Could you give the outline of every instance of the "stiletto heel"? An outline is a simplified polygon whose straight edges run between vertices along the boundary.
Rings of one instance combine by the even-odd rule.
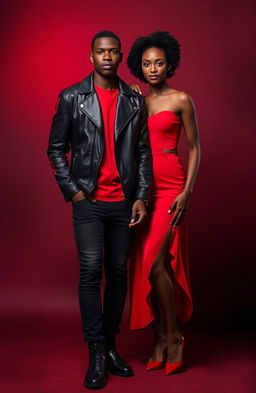
[[[166,365],[165,372],[167,376],[180,372],[184,367],[184,361],[183,358],[180,362],[170,363],[171,362],[166,362]],[[183,336],[178,336],[177,338],[176,336],[174,343],[180,345],[182,345],[182,356],[184,350],[185,340]]]
[[[147,371],[151,371],[158,370],[164,368],[166,362],[167,354],[167,349],[165,348],[163,352],[163,360],[161,361],[153,361],[149,360],[147,364],[146,369]]]

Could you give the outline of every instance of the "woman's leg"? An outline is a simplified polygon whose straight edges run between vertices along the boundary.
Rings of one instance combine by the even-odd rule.
[[[168,357],[167,362],[179,362],[182,355],[180,346],[176,344],[174,338],[177,337],[176,310],[173,284],[170,275],[166,269],[165,262],[168,255],[168,247],[171,237],[171,228],[166,236],[163,244],[155,260],[151,270],[150,279],[152,286],[151,301],[152,299],[152,306],[156,317],[153,323],[153,331],[155,339],[155,346],[150,360],[155,361],[161,361],[163,357],[163,350],[167,345]],[[164,339],[163,332],[163,324],[165,327],[167,341]]]
[[[151,303],[154,313],[155,318],[154,319],[151,326],[152,326],[153,333],[154,339],[154,348],[150,358],[151,361],[162,361],[163,359],[163,352],[166,350],[167,346],[167,342],[164,325],[163,324],[163,316],[161,315],[157,299],[157,295],[156,291],[152,288],[151,295]]]

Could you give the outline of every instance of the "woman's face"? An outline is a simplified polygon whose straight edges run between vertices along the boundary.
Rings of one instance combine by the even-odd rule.
[[[171,65],[167,63],[165,52],[161,49],[156,47],[151,47],[143,52],[142,57],[142,70],[144,77],[149,84],[153,85],[157,85],[165,80],[167,76],[168,69],[170,69]]]

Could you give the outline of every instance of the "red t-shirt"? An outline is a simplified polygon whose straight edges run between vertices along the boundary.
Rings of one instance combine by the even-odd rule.
[[[118,89],[112,90],[107,90],[95,85],[95,89],[97,93],[102,112],[104,128],[104,152],[98,174],[96,186],[93,197],[97,200],[106,201],[119,201],[124,199],[124,195],[118,171],[117,169],[114,151],[114,136],[116,112],[118,93]]]

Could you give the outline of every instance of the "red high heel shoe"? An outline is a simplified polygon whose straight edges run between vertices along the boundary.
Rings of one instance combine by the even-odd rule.
[[[184,368],[184,361],[182,360],[179,362],[172,363],[166,362],[165,374],[168,376],[179,372]],[[175,338],[174,343],[178,345],[182,345],[182,352],[184,349],[185,341],[183,336],[180,335]]]
[[[166,362],[167,354],[167,348],[165,348],[163,352],[163,360],[161,361],[153,361],[149,360],[147,364],[146,369],[147,371],[151,371],[158,370],[164,368]]]

